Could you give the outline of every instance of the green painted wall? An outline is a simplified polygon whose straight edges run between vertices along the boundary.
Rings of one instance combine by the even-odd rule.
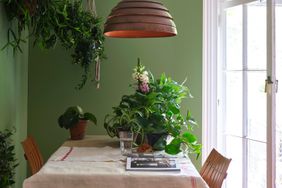
[[[144,65],[157,75],[165,72],[176,80],[181,81],[187,77],[190,88],[194,96],[194,99],[185,101],[183,105],[184,109],[190,108],[201,126],[201,101],[202,65],[201,61],[202,43],[202,0],[163,0],[163,2],[170,11],[176,22],[179,33],[177,37],[167,38],[145,39],[107,39],[106,46],[106,52],[108,59],[102,63],[101,82],[101,87],[99,90],[95,89],[94,83],[88,84],[83,90],[79,91],[73,90],[80,79],[81,69],[75,65],[72,65],[69,53],[59,48],[49,51],[42,51],[37,48],[30,48],[29,78],[28,129],[28,133],[33,135],[38,142],[45,159],[61,144],[68,138],[68,132],[58,127],[57,120],[58,116],[70,105],[81,105],[85,110],[90,111],[96,114],[98,118],[98,126],[88,126],[88,134],[105,134],[103,127],[103,119],[106,114],[112,111],[111,107],[117,105],[122,95],[132,92],[128,86],[132,82],[131,78],[132,70],[137,62],[137,57],[141,58]],[[105,18],[113,7],[118,3],[118,0],[96,0],[99,15]],[[198,128],[196,133],[201,137],[201,128]],[[199,160],[196,165],[199,166]]]
[[[14,187],[21,188],[23,180],[26,176],[26,164],[20,142],[26,137],[27,127],[27,104],[28,64],[28,45],[26,44],[22,46],[23,52],[22,54],[13,54],[13,50],[10,48],[0,51],[0,115],[1,119],[0,124],[0,130],[16,128],[16,132],[13,138],[15,146],[16,154],[19,164],[16,171],[16,183]],[[5,13],[4,8],[0,2],[0,49],[6,44],[7,40],[7,29],[11,26],[7,19]]]

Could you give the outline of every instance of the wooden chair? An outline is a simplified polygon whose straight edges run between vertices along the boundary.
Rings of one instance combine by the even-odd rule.
[[[33,137],[29,136],[22,142],[22,144],[24,151],[25,155],[24,153],[25,158],[28,162],[31,170],[32,175],[36,173],[40,170],[44,163],[43,158]]]
[[[227,175],[227,170],[231,161],[231,159],[226,158],[219,153],[219,152],[214,149],[213,149],[206,160],[200,171],[200,174],[209,186],[211,188],[221,188],[223,182]]]

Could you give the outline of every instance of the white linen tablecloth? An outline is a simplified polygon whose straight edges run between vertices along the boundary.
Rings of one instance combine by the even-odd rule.
[[[124,160],[125,158],[126,157],[122,156],[120,150],[117,148],[113,148],[108,146],[102,147],[68,147],[62,146],[50,157],[49,161],[69,161],[76,162],[74,161],[81,162],[111,162]]]
[[[119,148],[113,148],[108,146],[100,147],[82,147],[62,146],[54,153],[38,173],[32,176],[24,181],[23,188],[155,188],[159,187],[166,188],[208,188],[208,187],[199,174],[190,160],[191,159],[183,158],[179,159],[181,171],[162,171],[158,172],[154,171],[125,171],[125,157],[121,156]]]

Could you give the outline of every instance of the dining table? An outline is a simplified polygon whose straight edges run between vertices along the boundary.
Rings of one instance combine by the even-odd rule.
[[[81,140],[67,140],[56,150],[46,162],[39,172],[26,179],[23,184],[23,188],[159,188],[208,188],[208,186],[202,178],[189,158],[184,155],[179,155],[175,156],[179,164],[180,171],[132,171],[126,170],[126,156],[122,156],[119,146],[119,140],[103,135],[90,135]]]

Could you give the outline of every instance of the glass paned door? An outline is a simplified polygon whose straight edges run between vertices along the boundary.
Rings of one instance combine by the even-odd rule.
[[[225,148],[225,155],[232,157],[232,162],[230,166],[226,183],[226,188],[236,188],[240,187],[245,188],[266,188],[267,156],[266,134],[267,126],[267,103],[265,91],[265,83],[267,64],[267,50],[266,46],[267,36],[266,32],[267,23],[266,19],[267,9],[265,1],[259,0],[248,3],[226,8],[222,14],[224,22],[223,28],[221,42],[222,40],[221,49],[222,66],[218,66],[220,74],[218,79],[222,86],[219,90],[220,95],[219,100],[219,108],[221,112],[218,117],[222,123],[219,135],[221,135],[218,143],[221,143],[221,148]]]
[[[280,86],[277,93],[276,81],[282,82],[282,0],[205,0],[204,9],[207,13],[204,18],[210,22],[204,22],[205,37],[204,72],[204,92],[203,120],[206,116],[209,121],[203,121],[204,144],[208,145],[204,152],[205,156],[211,148],[215,147],[226,156],[232,158],[228,173],[228,177],[224,183],[226,188],[282,188],[282,91]]]

